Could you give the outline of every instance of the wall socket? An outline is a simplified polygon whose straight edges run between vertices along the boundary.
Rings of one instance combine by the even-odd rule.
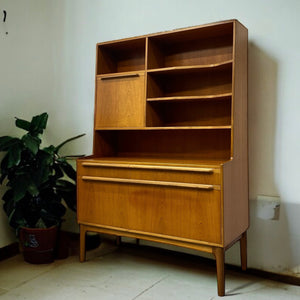
[[[258,195],[256,199],[257,200],[256,209],[256,216],[261,219],[268,220],[279,220],[280,212],[280,197],[278,196]]]

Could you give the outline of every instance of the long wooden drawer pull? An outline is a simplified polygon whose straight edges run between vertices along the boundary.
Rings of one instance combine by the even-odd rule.
[[[106,77],[101,77],[101,80],[108,80],[112,79],[125,78],[135,77],[139,77],[139,74],[137,73],[133,74],[123,74],[113,75],[109,75]]]
[[[209,173],[213,173],[214,170],[211,168],[204,168],[190,167],[170,166],[166,166],[148,165],[128,164],[107,163],[99,163],[87,162],[83,162],[82,165],[88,167],[104,167],[125,168],[144,169],[157,170],[161,170],[182,171],[192,172]]]
[[[86,176],[82,176],[82,180],[89,181],[113,182],[118,183],[127,183],[134,184],[151,185],[162,186],[179,187],[186,188],[199,189],[212,190],[214,189],[214,185],[201,184],[185,183],[177,182],[157,181],[146,180],[132,179],[118,178],[102,177]]]

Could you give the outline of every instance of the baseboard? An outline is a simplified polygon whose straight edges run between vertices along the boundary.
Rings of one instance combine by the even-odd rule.
[[[246,272],[254,276],[260,277],[271,280],[289,284],[293,285],[300,286],[300,277],[292,276],[293,275],[280,274],[264,271],[251,268],[248,268]]]
[[[16,242],[1,248],[0,249],[0,261],[7,259],[16,255],[19,253],[19,244]]]
[[[215,260],[213,259],[203,257],[196,255],[162,248],[153,246],[141,245],[138,243],[135,244],[130,242],[123,242],[120,244],[125,246],[124,248],[138,249],[142,249],[146,252],[145,255],[147,256],[151,253],[155,252],[155,253],[164,255],[169,256],[177,256],[180,262],[181,259],[188,260],[192,260],[197,261],[212,267],[215,268]],[[253,268],[249,268],[248,267],[246,271],[242,271],[239,266],[229,264],[225,264],[225,269],[262,278],[274,281],[276,281],[293,285],[300,286],[300,277],[290,275],[274,273]],[[66,232],[66,234],[69,234],[72,239],[78,240],[80,235],[76,233]],[[111,236],[101,235],[102,239],[105,240],[107,239],[111,241],[114,238]]]
[[[245,271],[243,271],[237,266],[229,264],[225,264],[225,268],[228,270],[233,270],[233,271],[251,275],[262,278],[294,285],[300,286],[300,277],[293,276],[291,275],[279,274],[252,268],[249,268]],[[170,256],[176,256],[180,259],[189,260],[195,260],[202,263],[206,264],[208,266],[215,266],[215,261],[212,259],[190,254],[175,251],[161,248],[143,245],[139,245],[130,243],[125,243],[120,243],[128,248],[143,249],[143,251],[153,253],[154,252],[159,253],[163,255]],[[16,255],[19,253],[19,245],[17,242],[1,248],[0,249],[0,261],[7,259]],[[68,237],[68,239],[74,242],[73,247],[77,249],[79,246],[78,239],[79,241],[79,234],[65,231],[64,232]],[[80,255],[76,249],[73,254]]]
[[[215,260],[213,259],[202,257],[197,255],[180,252],[161,248],[144,245],[122,242],[121,245],[124,244],[124,248],[128,247],[132,249],[137,249],[141,248],[146,252],[145,256],[149,253],[154,253],[161,254],[167,257],[173,256],[173,257],[177,256],[179,261],[183,260],[197,262],[206,265],[206,266],[215,268]],[[239,266],[229,264],[225,264],[225,270],[231,270],[242,274],[246,274],[266,279],[270,280],[289,284],[293,285],[300,286],[300,277],[290,275],[274,273],[266,271],[256,269],[248,267],[246,271],[242,271]]]

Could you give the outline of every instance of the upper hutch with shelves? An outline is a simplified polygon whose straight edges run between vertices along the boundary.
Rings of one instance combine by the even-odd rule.
[[[212,253],[216,256],[219,288],[219,295],[224,294],[224,251],[236,241],[241,241],[242,267],[246,268],[246,231],[248,227],[247,109],[247,29],[237,19],[200,26],[97,44],[94,134],[93,156],[78,160],[78,220],[81,230],[81,260],[84,260],[84,237],[87,230],[113,234],[119,236],[128,236],[182,246]]]

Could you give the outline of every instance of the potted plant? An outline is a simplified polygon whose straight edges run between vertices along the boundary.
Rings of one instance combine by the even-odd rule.
[[[22,119],[16,118],[15,125],[27,132],[20,138],[16,137],[4,136],[0,137],[0,151],[6,152],[1,162],[0,169],[0,184],[8,187],[2,198],[4,202],[3,206],[4,210],[7,215],[10,226],[14,228],[17,236],[20,240],[20,244],[23,251],[25,261],[33,263],[48,263],[53,261],[53,252],[55,247],[57,230],[60,226],[66,211],[66,206],[75,211],[76,209],[76,172],[68,161],[69,156],[62,156],[58,153],[65,144],[84,135],[82,134],[68,139],[57,146],[52,145],[41,148],[41,135],[46,128],[48,117],[48,113],[43,113],[32,118],[31,122]],[[46,242],[50,242],[50,245],[45,245]],[[45,237],[46,234],[50,235]]]

